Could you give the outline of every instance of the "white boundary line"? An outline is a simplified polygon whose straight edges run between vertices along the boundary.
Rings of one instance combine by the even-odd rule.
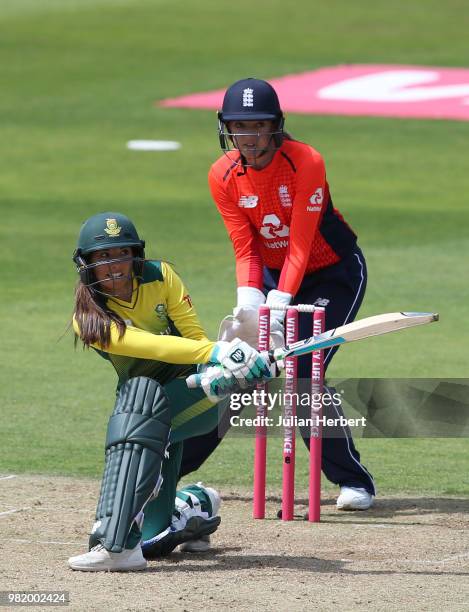
[[[439,560],[416,560],[412,561],[413,563],[426,564],[430,564],[449,563],[462,559],[468,558],[469,560],[469,552],[465,552],[467,553],[463,553],[452,555],[449,557]]]
[[[16,475],[8,475],[10,476],[6,476],[0,477],[0,480],[7,480],[11,479],[16,478]]]
[[[6,511],[2,512],[0,512],[0,516],[3,516],[27,510],[31,510],[31,507],[22,507],[24,508],[19,508]]]

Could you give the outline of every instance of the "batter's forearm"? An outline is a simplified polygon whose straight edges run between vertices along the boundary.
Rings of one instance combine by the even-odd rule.
[[[112,324],[111,329],[111,340],[109,346],[105,347],[93,345],[97,349],[116,355],[160,361],[165,363],[180,364],[188,364],[207,363],[213,350],[215,343],[208,340],[197,340],[167,335],[158,335],[132,327],[127,327],[123,336],[120,340],[117,327]]]

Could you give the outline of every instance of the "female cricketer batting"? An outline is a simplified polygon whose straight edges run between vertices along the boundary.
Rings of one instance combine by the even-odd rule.
[[[231,322],[225,322],[221,329],[221,338],[226,340],[239,337],[256,347],[257,335],[257,309],[262,303],[283,305],[305,303],[325,307],[327,330],[353,321],[363,299],[367,278],[366,264],[355,234],[332,203],[323,157],[313,147],[292,138],[284,129],[284,117],[276,92],[270,84],[262,80],[249,78],[235,82],[225,93],[222,109],[219,113],[219,140],[224,154],[212,166],[209,173],[209,184],[214,201],[222,217],[233,246],[236,260],[237,302]],[[365,510],[372,505],[375,489],[372,477],[362,464],[349,432],[345,430],[323,440],[322,468],[327,478],[341,487],[337,503],[338,509]],[[218,431],[195,440],[184,452],[182,474],[196,469],[219,443]],[[284,335],[284,311],[271,310],[272,338],[278,342]],[[299,337],[303,339],[312,336],[311,315],[300,314]],[[311,358],[300,358],[298,377],[304,381],[311,378]],[[325,367],[329,365],[337,347],[325,351]],[[336,417],[340,414],[326,411],[326,416]]]
[[[220,410],[225,408],[222,398],[230,391],[276,374],[257,351],[240,340],[215,342],[208,340],[199,322],[190,297],[180,278],[166,262],[145,260],[144,245],[132,222],[121,213],[110,212],[94,215],[82,225],[74,258],[80,276],[76,291],[73,327],[77,338],[113,365],[118,376],[117,395],[107,432],[104,475],[88,552],[69,559],[71,569],[86,571],[116,571],[145,569],[147,560],[168,554],[178,545],[193,541],[201,543],[218,527],[220,498],[215,490],[199,485],[190,485],[175,493],[180,467],[183,441],[210,431],[216,426]],[[196,371],[192,364],[199,364],[203,389],[188,390],[185,377]]]

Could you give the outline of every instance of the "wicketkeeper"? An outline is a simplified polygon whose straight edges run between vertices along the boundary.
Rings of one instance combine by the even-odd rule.
[[[209,173],[209,183],[212,196],[224,222],[233,246],[236,260],[237,302],[231,318],[222,325],[220,338],[227,341],[239,336],[255,347],[257,339],[258,306],[262,304],[312,304],[325,307],[326,316],[325,327],[331,329],[353,321],[363,300],[367,279],[367,271],[364,256],[357,244],[357,236],[333,205],[322,155],[311,146],[295,139],[284,130],[284,117],[277,94],[271,85],[263,80],[249,78],[235,82],[225,93],[222,109],[219,113],[219,138],[223,154],[212,166]],[[345,429],[323,440],[322,468],[327,478],[341,487],[337,503],[338,509],[365,510],[371,506],[376,491],[372,477],[362,464],[349,431]],[[184,451],[181,475],[199,467],[220,442],[218,432],[215,428],[211,433],[194,440]],[[274,309],[271,313],[272,340],[278,344],[284,337],[284,311]],[[311,372],[311,358],[299,358],[298,375],[300,382],[309,383]],[[312,336],[311,316],[299,314],[299,338],[303,339]],[[339,407],[331,407],[324,415],[335,419],[341,415]],[[325,351],[325,368],[329,365],[337,347]],[[309,437],[304,436],[305,444],[309,446]]]

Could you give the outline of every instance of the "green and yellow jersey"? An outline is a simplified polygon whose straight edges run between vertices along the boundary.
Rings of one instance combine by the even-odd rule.
[[[161,384],[165,384],[176,377],[186,373],[192,364],[205,363],[209,360],[215,343],[208,340],[201,326],[187,290],[179,277],[167,263],[159,261],[148,261],[144,263],[143,278],[139,283],[134,278],[134,289],[131,302],[126,302],[116,298],[109,298],[106,303],[107,307],[119,315],[126,323],[125,333],[120,340],[117,326],[112,322],[110,345],[104,348],[98,344],[91,345],[100,355],[111,362],[119,377],[119,386],[130,377],[145,376],[153,378]],[[74,316],[73,325],[75,332],[79,334],[79,326]]]

